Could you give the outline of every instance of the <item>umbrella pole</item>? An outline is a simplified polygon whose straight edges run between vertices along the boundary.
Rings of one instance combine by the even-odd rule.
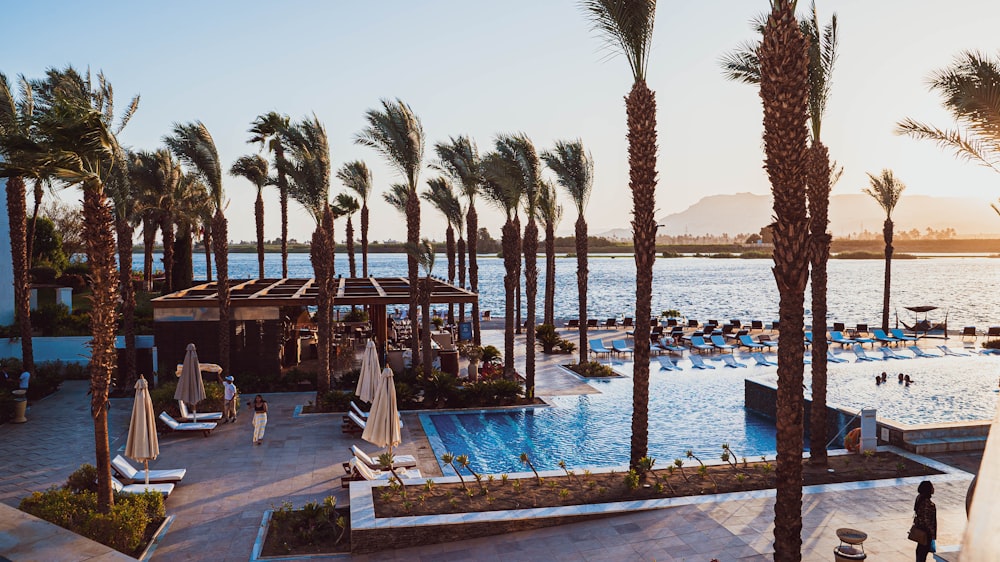
[[[148,460],[144,459],[145,479],[145,485],[148,486],[149,484],[149,477]]]

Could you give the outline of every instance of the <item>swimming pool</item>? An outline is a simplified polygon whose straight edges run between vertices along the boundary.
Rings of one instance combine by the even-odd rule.
[[[495,473],[526,471],[518,456],[527,451],[537,469],[557,469],[560,459],[573,469],[627,465],[631,435],[632,363],[616,363],[612,367],[625,377],[618,379],[588,381],[601,394],[549,397],[553,407],[527,408],[499,411],[421,414],[420,419],[437,459],[443,453],[468,454],[474,470]],[[738,456],[752,457],[775,452],[774,423],[744,409],[744,378],[775,384],[776,375],[774,367],[721,368],[705,371],[693,370],[686,359],[681,362],[686,370],[678,372],[661,371],[655,362],[650,369],[649,454],[664,466],[690,449],[704,460],[718,458],[721,443],[728,443]],[[850,410],[875,407],[879,417],[909,424],[991,420],[996,410],[1000,357],[975,355],[968,357],[947,357],[863,363],[829,364],[828,403]],[[900,371],[910,375],[915,383],[908,387],[897,384],[895,377]],[[875,387],[874,376],[884,370],[890,375],[888,384]],[[808,365],[804,376],[809,384]]]
[[[553,397],[548,400],[555,406],[498,411],[421,414],[420,419],[437,458],[443,453],[468,454],[474,470],[494,473],[519,472],[528,469],[519,462],[521,452],[528,453],[537,469],[557,469],[561,459],[571,468],[624,465],[628,463],[631,432],[632,391],[632,363],[616,364],[612,367],[625,376],[618,379],[589,381],[601,394]],[[773,423],[744,409],[744,381],[748,369],[685,370],[680,372],[659,371],[655,363],[650,376],[649,453],[661,465],[669,464],[675,458],[683,458],[686,450],[691,449],[704,460],[717,459],[724,441],[740,456],[754,457],[775,451],[775,432]]]

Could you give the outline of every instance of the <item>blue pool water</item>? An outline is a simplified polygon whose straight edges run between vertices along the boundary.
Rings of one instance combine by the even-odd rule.
[[[436,457],[445,452],[469,455],[474,470],[493,473],[518,472],[528,469],[519,462],[520,453],[527,452],[538,469],[557,469],[560,459],[573,469],[627,465],[631,435],[632,363],[616,363],[613,368],[625,376],[619,379],[589,381],[601,393],[550,398],[554,407],[419,415]],[[774,367],[725,368],[714,362],[718,369],[705,371],[691,369],[688,359],[681,360],[684,372],[663,372],[655,362],[650,371],[649,454],[664,466],[690,449],[703,460],[719,458],[721,443],[728,443],[737,455],[751,458],[775,451],[775,431],[773,422],[744,410],[744,378],[776,383]],[[1000,356],[970,356],[829,365],[828,403],[850,410],[875,407],[879,417],[910,424],[992,419],[996,409]],[[905,388],[894,380],[898,372],[909,374],[915,383]],[[876,387],[873,377],[884,370],[890,374],[889,384]]]

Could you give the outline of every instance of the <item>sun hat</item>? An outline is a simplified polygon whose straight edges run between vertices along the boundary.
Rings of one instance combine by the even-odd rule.
[[[234,380],[233,376],[229,375],[231,376],[227,376],[223,379],[230,382],[234,381]]]

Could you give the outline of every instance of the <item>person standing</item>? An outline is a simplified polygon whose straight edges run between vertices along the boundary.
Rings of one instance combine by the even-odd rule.
[[[262,443],[267,421],[267,414],[268,408],[267,403],[259,393],[252,403],[247,403],[252,406],[254,410],[253,425],[254,429],[253,434],[253,441],[256,446]]]
[[[225,398],[223,417],[223,423],[235,423],[237,420],[237,390],[234,384],[234,379],[231,375],[225,377],[223,385],[224,387],[224,400]]]
[[[928,554],[936,551],[936,533],[937,529],[936,514],[936,507],[931,498],[934,492],[933,483],[925,480],[919,484],[917,497],[914,506],[914,518],[913,525],[926,531],[927,539],[925,544],[917,543],[916,552],[916,562],[925,562]]]
[[[19,389],[27,391],[29,386],[30,374],[26,369],[25,371],[21,373],[19,380]]]

